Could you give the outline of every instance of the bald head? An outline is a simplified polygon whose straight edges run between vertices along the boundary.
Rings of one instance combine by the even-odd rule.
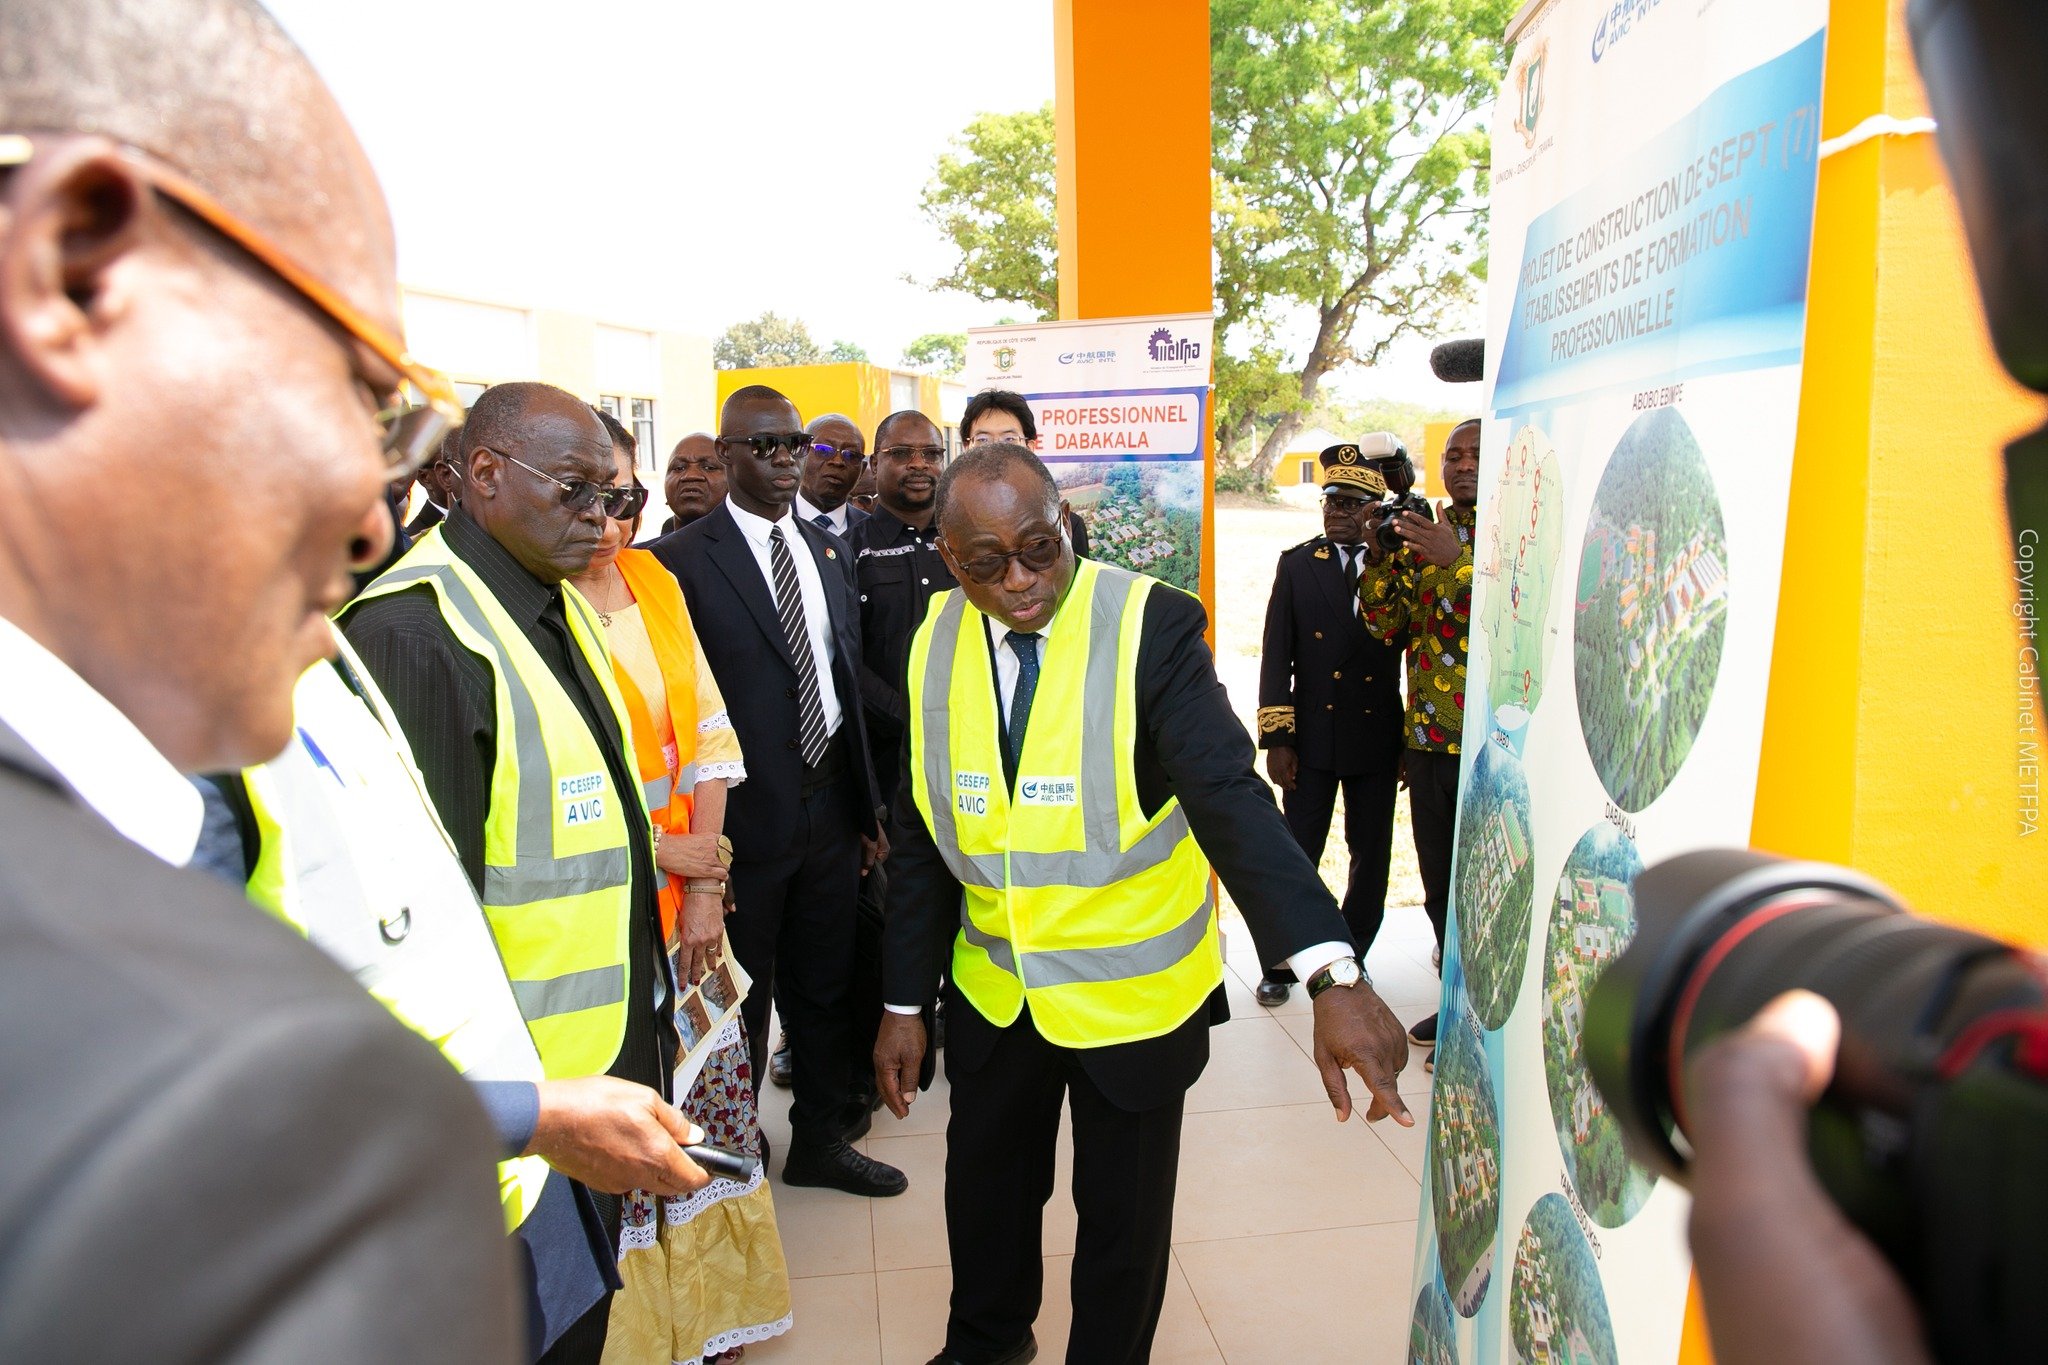
[[[500,383],[486,390],[473,404],[461,433],[463,467],[472,464],[478,452],[484,450],[526,458],[530,448],[599,441],[607,451],[613,442],[597,411],[573,395],[554,386],[537,382]]]
[[[6,0],[0,7],[0,131],[97,135],[143,151],[179,169],[381,321],[395,325],[394,299],[379,296],[378,283],[392,272],[393,249],[387,211],[369,165],[334,100],[305,57],[262,6],[251,0]]]
[[[820,511],[831,513],[846,503],[865,468],[867,451],[865,438],[859,427],[846,415],[834,413],[821,416],[810,422],[806,429],[816,444],[803,462],[800,486],[805,498]]]

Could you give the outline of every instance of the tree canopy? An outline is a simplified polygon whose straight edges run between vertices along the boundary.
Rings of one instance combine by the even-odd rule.
[[[985,301],[1013,301],[1037,310],[1040,319],[1056,318],[1058,299],[1054,108],[1048,103],[1035,111],[977,116],[938,159],[934,176],[921,197],[922,212],[954,246],[958,257],[951,271],[927,284],[933,289],[957,291]]]
[[[1518,0],[1395,0],[1366,6],[1343,0],[1212,0],[1212,108],[1218,446],[1227,461],[1242,453],[1262,478],[1315,406],[1323,378],[1341,365],[1375,365],[1402,336],[1437,334],[1469,305],[1486,267],[1485,194],[1491,167],[1486,119],[1505,69],[1504,31]],[[1049,106],[1033,113],[977,117],[940,159],[924,197],[925,212],[957,249],[956,266],[930,286],[1025,304],[1047,319],[1056,315],[1058,258],[1053,113]],[[1308,323],[1307,345],[1289,345]]]
[[[967,338],[965,333],[930,333],[918,337],[905,348],[902,358],[904,366],[926,370],[943,375],[959,374],[966,366]]]
[[[768,310],[756,319],[733,324],[714,342],[713,357],[715,368],[723,369],[774,367],[819,363],[828,359],[828,352],[813,339],[807,327],[800,320],[784,318]]]

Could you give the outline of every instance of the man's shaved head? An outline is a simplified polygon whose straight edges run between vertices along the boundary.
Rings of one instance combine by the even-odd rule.
[[[185,173],[234,212],[325,275],[355,303],[381,320],[391,313],[390,301],[368,296],[371,281],[360,258],[388,272],[393,250],[386,209],[372,173],[334,100],[304,55],[256,0],[7,0],[0,4],[0,132],[90,134],[147,152]]]

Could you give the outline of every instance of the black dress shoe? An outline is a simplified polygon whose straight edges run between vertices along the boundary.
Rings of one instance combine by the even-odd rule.
[[[778,1037],[777,1045],[769,1060],[768,1072],[770,1081],[779,1088],[790,1089],[793,1083],[793,1073],[792,1060],[789,1042],[785,1032]]]
[[[843,1139],[835,1138],[825,1143],[793,1141],[783,1169],[783,1180],[786,1185],[831,1188],[866,1197],[889,1197],[902,1194],[908,1187],[907,1178],[898,1170],[858,1152]]]
[[[1407,1034],[1409,1041],[1418,1046],[1433,1046],[1437,1039],[1437,1031],[1438,1015],[1432,1014],[1409,1028]]]
[[[990,1361],[987,1365],[1026,1365],[1037,1357],[1037,1348],[1034,1335],[1028,1334],[1018,1346]],[[957,1359],[942,1352],[931,1359],[928,1365],[963,1365]]]
[[[1286,1003],[1290,994],[1290,983],[1266,977],[1261,979],[1254,991],[1256,1002],[1262,1007],[1273,1008]]]

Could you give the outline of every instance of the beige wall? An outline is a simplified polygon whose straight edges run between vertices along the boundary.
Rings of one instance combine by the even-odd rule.
[[[715,415],[715,386],[709,338],[565,312],[463,297],[406,285],[403,302],[408,344],[424,363],[446,371],[459,384],[484,386],[521,379],[551,383],[593,403],[602,395],[655,401],[655,449],[641,451],[643,469],[658,468],[681,435],[712,426]]]

